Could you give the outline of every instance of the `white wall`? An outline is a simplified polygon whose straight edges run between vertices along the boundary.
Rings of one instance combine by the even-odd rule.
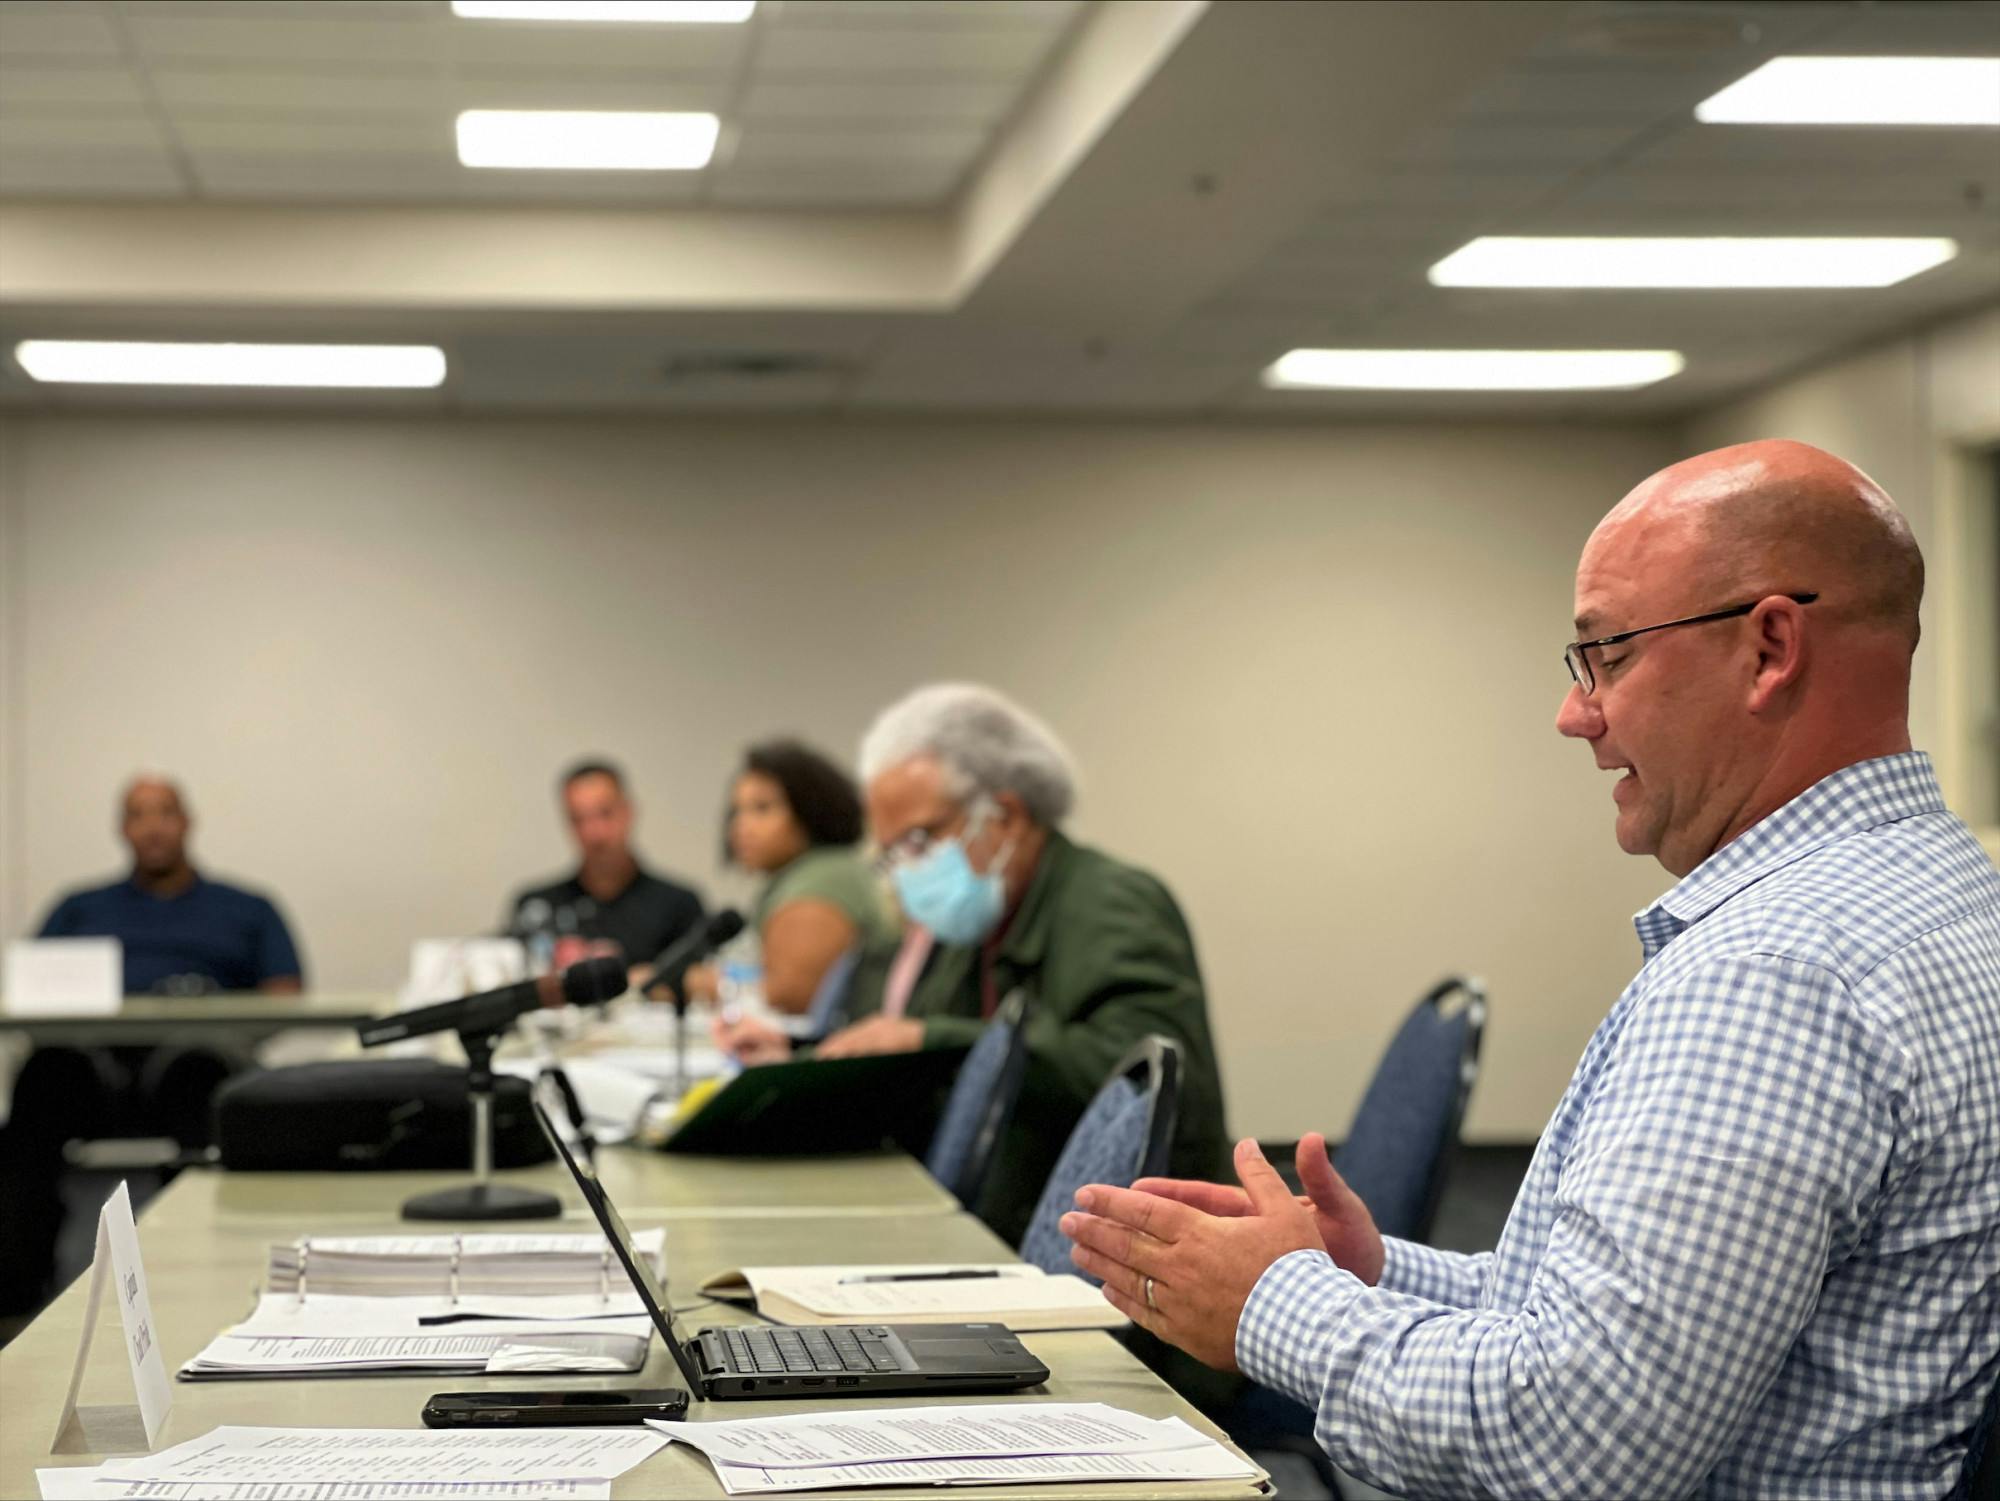
[[[12,669],[0,920],[11,935],[37,922],[60,887],[114,873],[113,793],[135,766],[171,768],[191,790],[202,864],[278,892],[320,987],[389,987],[413,939],[491,926],[510,887],[566,863],[549,781],[569,757],[601,749],[632,768],[649,856],[718,890],[713,847],[722,782],[745,741],[775,731],[801,732],[847,758],[872,712],[908,686],[945,675],[986,679],[1017,693],[1069,737],[1085,775],[1077,832],[1162,873],[1189,910],[1208,972],[1235,1126],[1269,1136],[1342,1126],[1396,1016],[1433,977],[1464,967],[1488,976],[1496,1007],[1473,1132],[1522,1139],[1538,1132],[1589,1034],[1639,957],[1627,920],[1667,879],[1614,847],[1609,782],[1555,733],[1575,555],[1594,520],[1633,482],[1675,454],[1660,433],[1571,427],[1401,427],[458,420],[157,416],[16,416],[5,425],[5,533],[13,544],[4,663]]]
[[[1991,644],[1953,639],[1971,610],[1952,596],[1960,559],[1953,555],[1952,507],[1975,503],[1973,497],[1956,493],[1967,454],[2000,443],[2000,308],[1989,308],[1839,359],[1702,416],[1687,426],[1685,447],[1691,452],[1758,438],[1789,437],[1827,449],[1864,469],[1898,501],[1927,559],[1927,588],[1923,620],[1925,641],[1916,658],[1912,683],[1912,743],[1936,757],[1948,799],[1964,804],[1962,764],[1968,758],[1962,735],[1951,731],[1955,670],[1977,671],[1968,656],[1991,662]],[[1990,570],[1980,586],[1991,589]]]

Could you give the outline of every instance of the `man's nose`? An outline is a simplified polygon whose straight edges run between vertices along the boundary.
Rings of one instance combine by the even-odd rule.
[[[1560,706],[1555,724],[1558,733],[1567,737],[1593,739],[1602,734],[1604,725],[1602,712],[1594,696],[1585,694],[1579,684],[1572,683]]]

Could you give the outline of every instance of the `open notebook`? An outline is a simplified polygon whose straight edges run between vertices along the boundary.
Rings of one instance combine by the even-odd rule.
[[[933,1323],[996,1322],[1018,1333],[1059,1329],[1120,1327],[1128,1323],[1095,1286],[1076,1276],[1046,1274],[1040,1268],[1020,1263],[950,1263],[747,1267],[718,1274],[700,1285],[708,1297],[753,1304],[763,1315],[795,1326],[862,1322]],[[945,1276],[941,1273],[972,1273],[968,1276]]]

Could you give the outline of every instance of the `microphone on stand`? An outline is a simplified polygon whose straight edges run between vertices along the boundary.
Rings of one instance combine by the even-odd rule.
[[[614,999],[629,987],[624,961],[607,957],[582,961],[561,971],[512,983],[495,989],[361,1023],[356,1029],[362,1046],[371,1046],[446,1030],[487,1034],[502,1031],[518,1016],[545,1006],[594,1004]]]
[[[640,988],[649,995],[662,986],[669,987],[676,1017],[674,1097],[677,1101],[686,1094],[688,1083],[686,1060],[686,1035],[688,1000],[685,991],[685,979],[688,970],[741,933],[745,925],[743,917],[735,909],[724,909],[662,951],[653,962],[653,976]]]
[[[414,1196],[402,1206],[403,1218],[425,1220],[493,1220],[555,1217],[561,1210],[555,1195],[492,1182],[493,1053],[497,1043],[518,1016],[546,1005],[596,1003],[613,999],[628,989],[627,972],[622,959],[601,958],[583,961],[557,973],[359,1024],[356,1032],[365,1047],[448,1030],[456,1031],[468,1058],[467,1079],[471,1116],[472,1184]]]
[[[702,925],[687,932],[652,960],[652,975],[640,988],[649,995],[663,986],[671,988],[673,1005],[684,1015],[687,1005],[684,984],[687,971],[740,934],[746,925],[742,915],[734,909],[724,909],[711,917]]]

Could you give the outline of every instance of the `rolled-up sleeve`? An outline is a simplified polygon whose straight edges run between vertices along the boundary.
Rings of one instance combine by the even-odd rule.
[[[1884,1177],[1892,1138],[1887,1105],[1831,975],[1795,961],[1758,957],[1717,961],[1636,1011],[1556,1179],[1554,1224],[1520,1308],[1466,1307],[1487,1273],[1483,1262],[1391,1242],[1382,1285],[1371,1290],[1320,1253],[1293,1252],[1258,1281],[1238,1326],[1237,1354],[1244,1371],[1315,1409],[1317,1439],[1340,1466],[1403,1497],[1680,1495],[1699,1485],[1773,1381],[1816,1302],[1830,1253],[1858,1231],[1862,1206]]]

